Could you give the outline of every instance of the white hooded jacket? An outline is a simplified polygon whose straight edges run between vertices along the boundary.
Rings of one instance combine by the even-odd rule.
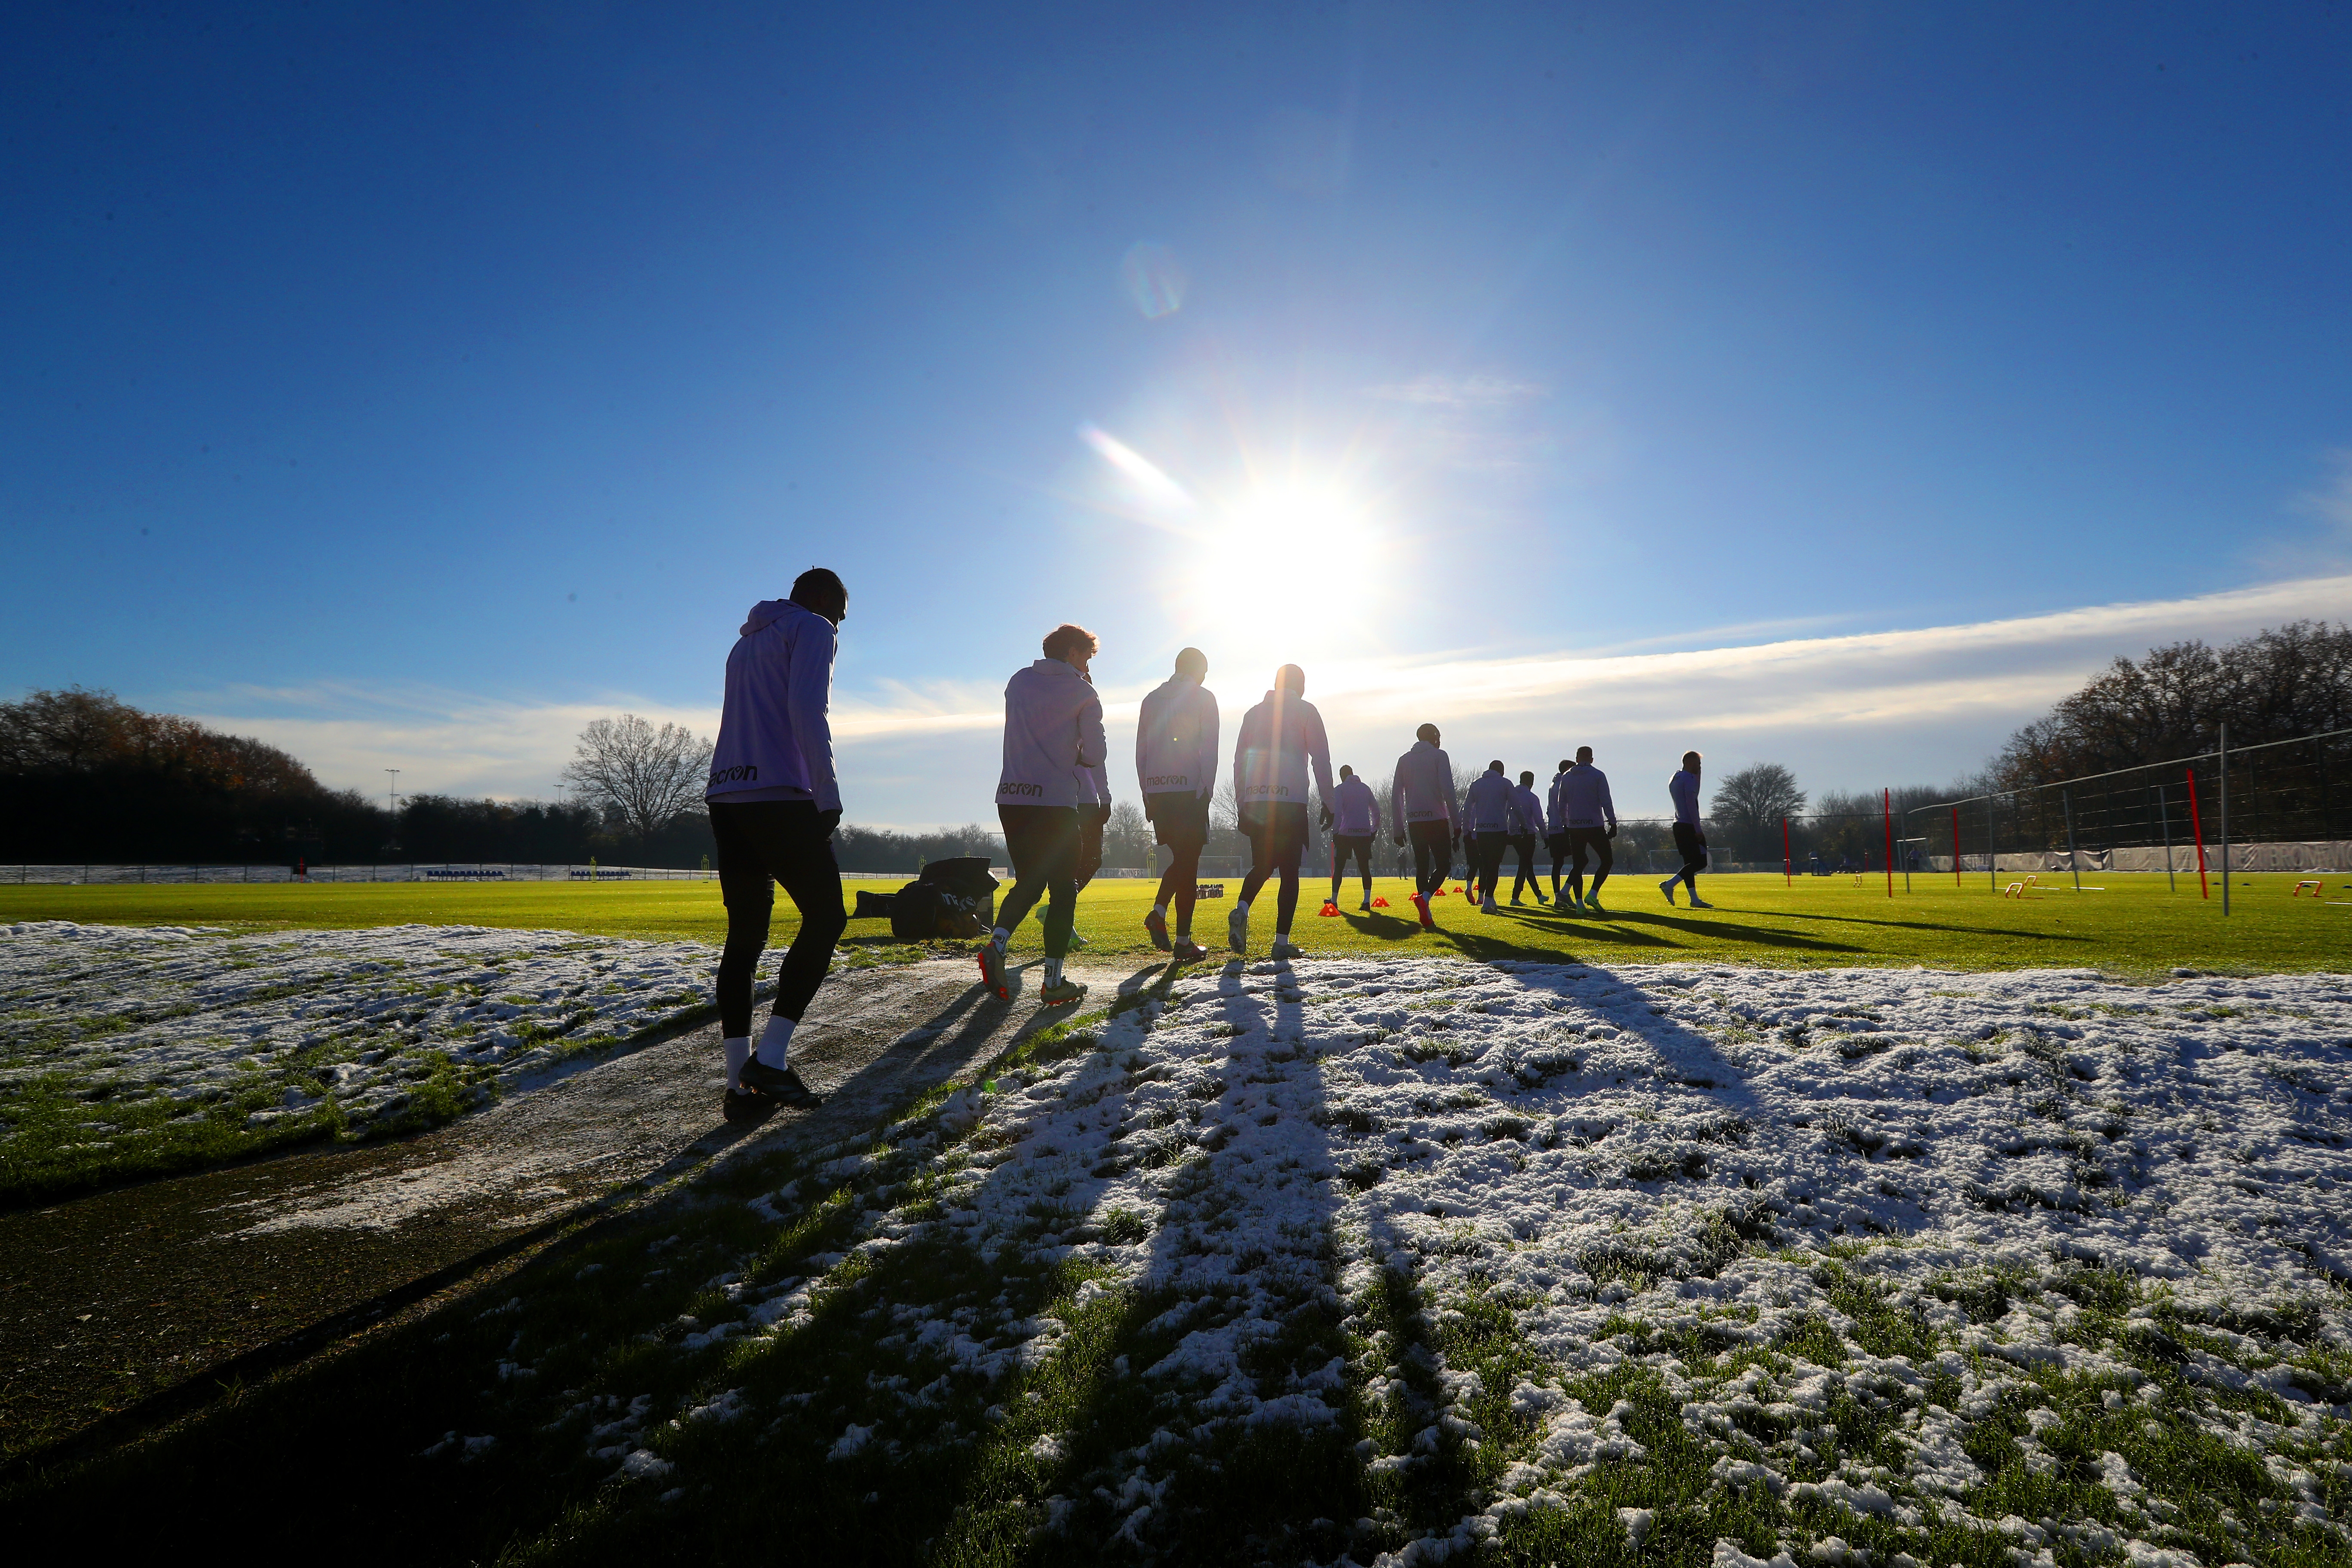
[[[1100,701],[1094,688],[1075,667],[1061,659],[1042,658],[1013,675],[1006,687],[1003,769],[996,804],[1081,806],[1109,804],[1106,769],[1107,744]]]
[[[1393,802],[1399,816],[1398,831],[1406,824],[1423,821],[1453,821],[1460,816],[1447,752],[1425,741],[1416,741],[1412,749],[1399,758],[1394,775]]]
[[[727,659],[722,715],[706,790],[706,800],[723,803],[812,799],[819,811],[841,808],[828,721],[830,683],[838,632],[827,619],[787,599],[761,601],[751,607]]]
[[[1302,697],[1287,691],[1271,690],[1245,714],[1240,728],[1234,762],[1235,799],[1242,809],[1277,804],[1308,805],[1308,773],[1311,761],[1317,800],[1328,805],[1332,796],[1332,774],[1327,734],[1318,710]]]
[[[1465,832],[1507,834],[1511,831],[1510,823],[1514,785],[1505,773],[1491,770],[1480,773],[1468,786],[1463,797]]]
[[[1142,698],[1139,715],[1136,756],[1140,792],[1147,795],[1191,792],[1204,796],[1214,793],[1221,718],[1216,699],[1195,679],[1176,675]]]
[[[1513,816],[1509,831],[1515,836],[1544,837],[1545,833],[1545,815],[1543,804],[1529,785],[1516,785],[1513,792]]]
[[[1368,784],[1359,776],[1352,774],[1338,781],[1331,802],[1335,819],[1330,831],[1339,837],[1376,836],[1380,832],[1381,812],[1377,797]]]

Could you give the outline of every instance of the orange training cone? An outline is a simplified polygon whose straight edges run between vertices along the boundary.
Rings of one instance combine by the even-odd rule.
[[[1318,917],[1324,918],[1336,917],[1339,912],[1335,903],[1327,900],[1321,906],[1318,912]]]
[[[1372,900],[1372,907],[1378,909],[1390,908],[1390,901],[1384,897],[1377,897]]]

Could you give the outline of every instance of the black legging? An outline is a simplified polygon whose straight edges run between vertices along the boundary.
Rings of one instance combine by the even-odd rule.
[[[1697,895],[1696,875],[1706,866],[1706,852],[1696,827],[1688,823],[1677,822],[1672,827],[1676,847],[1685,862],[1676,875],[1685,885],[1694,900]]]
[[[1517,868],[1512,894],[1516,901],[1530,883],[1534,884],[1540,899],[1543,886],[1542,879],[1536,867],[1536,839],[1532,833],[1512,836],[1508,841],[1517,857]]]
[[[1407,833],[1413,853],[1417,894],[1426,897],[1442,886],[1451,872],[1451,823],[1444,818],[1432,821],[1414,821],[1407,824]]]
[[[1009,931],[1034,908],[1041,894],[1048,898],[1048,910],[1042,922],[1045,956],[1055,961],[1066,956],[1074,922],[1080,838],[1079,807],[1000,804],[998,809],[1015,882],[998,910],[996,925]]]
[[[1498,887],[1502,858],[1509,838],[1507,833],[1488,831],[1475,834],[1475,855],[1477,880],[1469,890],[1473,898],[1484,901],[1492,901]]]
[[[1613,868],[1613,853],[1607,831],[1600,827],[1572,827],[1569,835],[1572,857],[1570,882],[1572,894],[1580,898],[1584,890],[1584,851],[1589,847],[1596,852],[1597,863],[1591,883],[1591,891],[1596,895]]]
[[[1358,863],[1363,886],[1368,896],[1372,879],[1371,857],[1373,835],[1333,835],[1332,839],[1331,900],[1336,902],[1348,862],[1351,857]]]
[[[1252,847],[1253,864],[1243,882],[1240,903],[1253,903],[1267,879],[1277,879],[1276,932],[1286,933],[1291,930],[1299,895],[1299,876],[1306,839],[1306,806],[1296,804],[1276,804],[1253,807],[1242,815],[1240,825]]]
[[[772,801],[730,804],[721,800],[709,805],[728,928],[715,984],[724,1038],[750,1036],[754,973],[768,939],[775,885],[780,882],[800,912],[801,923],[780,964],[772,1014],[796,1022],[821,984],[846,921],[840,878],[829,832],[821,823],[814,801]]]

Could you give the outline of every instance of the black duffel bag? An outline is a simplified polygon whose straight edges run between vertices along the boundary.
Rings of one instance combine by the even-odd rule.
[[[985,934],[993,925],[997,885],[985,857],[966,857],[938,860],[926,865],[917,879],[889,896],[893,934],[903,940],[969,939]]]

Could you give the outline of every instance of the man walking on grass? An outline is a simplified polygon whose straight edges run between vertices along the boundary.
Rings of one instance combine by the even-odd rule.
[[[1153,824],[1157,843],[1170,847],[1171,861],[1160,880],[1155,903],[1143,922],[1155,946],[1181,963],[1199,962],[1207,955],[1191,938],[1199,878],[1199,861],[1208,833],[1217,766],[1220,717],[1216,699],[1202,685],[1207,665],[1204,653],[1188,647],[1177,654],[1172,676],[1143,699],[1139,717],[1137,764],[1146,818]],[[1172,944],[1166,916],[1171,900],[1178,919]]]
[[[1269,877],[1279,877],[1276,927],[1270,955],[1278,960],[1304,955],[1289,938],[1297,901],[1300,862],[1308,836],[1307,796],[1310,763],[1318,801],[1328,819],[1334,790],[1326,730],[1318,711],[1304,699],[1306,678],[1300,667],[1286,664],[1276,672],[1275,686],[1243,720],[1234,755],[1234,785],[1240,827],[1251,845],[1253,864],[1228,922],[1229,947],[1235,953],[1245,952],[1250,906]]]
[[[1678,879],[1687,887],[1689,907],[1701,910],[1714,908],[1700,898],[1696,886],[1696,875],[1706,866],[1706,839],[1700,826],[1699,804],[1701,754],[1694,751],[1684,753],[1681,770],[1668,781],[1675,813],[1673,830],[1675,845],[1685,862],[1680,870],[1659,884],[1668,904],[1675,903],[1675,889]]]
[[[984,982],[997,998],[1010,1000],[1009,935],[1043,895],[1050,900],[1043,923],[1046,980],[1039,997],[1047,1006],[1077,1001],[1087,987],[1066,980],[1063,971],[1075,918],[1082,816],[1108,820],[1110,798],[1105,765],[1107,749],[1100,702],[1087,673],[1099,641],[1083,627],[1064,623],[1044,638],[1043,658],[1013,674],[1006,688],[1002,777],[996,797],[1015,885],[1000,908],[997,927],[977,954]]]
[[[1617,835],[1618,823],[1605,774],[1591,764],[1592,748],[1584,745],[1577,750],[1575,765],[1557,782],[1568,828],[1572,857],[1569,894],[1561,908],[1596,914],[1605,914],[1598,896],[1614,864],[1610,840]],[[1584,888],[1584,855],[1589,847],[1595,854],[1596,865],[1589,894]]]
[[[706,791],[728,929],[716,982],[727,1073],[724,1112],[730,1121],[751,1118],[775,1103],[811,1106],[818,1100],[788,1063],[789,1039],[822,982],[845,922],[841,879],[830,838],[842,816],[829,729],[829,690],[839,623],[846,617],[846,591],[833,571],[814,567],[798,576],[789,599],[761,601],[751,607],[727,659],[721,722]],[[756,1047],[751,1037],[754,974],[768,936],[778,882],[797,907],[802,921],[780,964],[773,1005]]]
[[[1512,798],[1512,816],[1509,842],[1517,861],[1511,903],[1517,907],[1521,902],[1521,893],[1531,884],[1538,905],[1547,902],[1541,878],[1536,868],[1536,847],[1545,829],[1544,805],[1531,789],[1535,775],[1532,771],[1523,771]]]
[[[1360,868],[1363,892],[1360,909],[1367,911],[1371,908],[1372,847],[1380,830],[1381,810],[1371,789],[1347,765],[1342,765],[1326,825],[1331,835],[1331,889],[1328,901],[1336,908],[1346,867],[1351,856]]]
[[[1564,907],[1562,888],[1566,868],[1571,863],[1565,805],[1562,794],[1563,782],[1574,765],[1569,759],[1561,759],[1549,787],[1546,801],[1546,842],[1551,866],[1550,874],[1552,896],[1556,906]]]
[[[1391,834],[1398,846],[1412,842],[1417,890],[1412,899],[1423,928],[1434,930],[1430,896],[1443,885],[1451,869],[1451,846],[1459,846],[1460,835],[1454,825],[1461,815],[1454,786],[1450,758],[1440,747],[1441,732],[1434,724],[1424,723],[1416,730],[1416,744],[1399,759],[1394,772],[1392,799],[1397,819]]]
[[[1501,760],[1493,760],[1483,773],[1469,785],[1464,798],[1464,826],[1471,842],[1470,855],[1475,876],[1469,890],[1485,914],[1497,913],[1496,893],[1503,852],[1509,841],[1514,814],[1514,790]]]

